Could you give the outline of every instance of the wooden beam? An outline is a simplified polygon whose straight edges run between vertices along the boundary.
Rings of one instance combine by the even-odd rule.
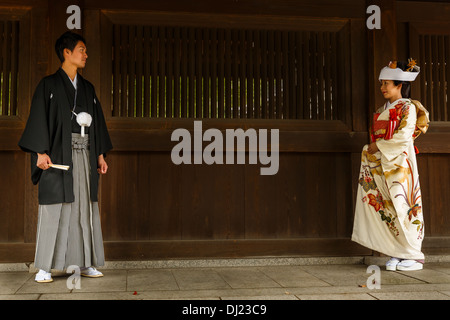
[[[353,242],[349,239],[270,239],[266,240],[209,240],[187,241],[144,241],[122,242],[104,242],[106,260],[134,259],[145,260],[162,258],[166,259],[171,258],[230,258],[247,257],[270,256],[294,256],[298,255],[305,256],[341,256],[368,255],[372,251]]]
[[[186,1],[182,0],[170,0],[166,1],[154,0],[131,0],[127,1],[115,0],[99,0],[95,1],[85,1],[84,6],[85,9],[98,9],[123,10],[158,11],[171,12],[176,11],[190,13],[211,13],[216,12],[226,14],[232,14],[243,15],[247,14],[256,15],[274,14],[283,16],[289,15],[317,17],[318,11],[322,17],[328,17],[361,18],[364,14],[364,1],[354,0],[343,0],[339,1],[331,0],[304,0],[300,1],[284,0],[273,1],[257,0],[241,0],[237,1],[233,0],[217,1],[212,2],[207,0]]]
[[[123,260],[142,260],[184,258],[199,258],[203,259],[214,258],[238,258],[271,256],[275,257],[316,256],[370,256],[374,253],[370,250],[363,247],[347,238],[320,239],[316,238],[296,239],[232,240],[198,240],[184,241],[180,240],[162,241],[104,241],[105,257],[106,261]],[[34,259],[35,243],[0,243],[0,263],[18,262],[32,262]],[[450,237],[425,237],[423,244],[423,252],[427,255],[436,254],[441,255],[450,254]]]

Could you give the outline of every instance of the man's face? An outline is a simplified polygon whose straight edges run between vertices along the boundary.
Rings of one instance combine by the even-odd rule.
[[[71,51],[68,49],[64,49],[65,62],[74,65],[78,68],[83,68],[85,67],[88,56],[86,52],[86,48],[85,44],[81,41],[79,41],[75,47],[73,51]]]

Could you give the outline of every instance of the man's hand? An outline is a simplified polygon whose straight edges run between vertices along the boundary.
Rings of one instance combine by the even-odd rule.
[[[104,158],[102,153],[98,158],[98,168],[97,170],[99,174],[106,174],[108,169],[108,166]]]
[[[372,142],[369,146],[368,148],[368,152],[371,154],[373,154],[379,151],[378,146],[377,148],[376,142]]]
[[[36,166],[43,170],[47,170],[49,167],[49,165],[53,164],[50,158],[47,154],[39,154],[38,152],[38,158]]]

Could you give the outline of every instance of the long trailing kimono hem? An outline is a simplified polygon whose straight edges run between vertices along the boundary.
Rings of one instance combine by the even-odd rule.
[[[376,118],[385,125],[377,123],[373,126],[378,128],[372,131],[372,139],[376,141],[379,151],[372,155],[368,151],[368,145],[364,146],[361,157],[361,164],[355,210],[355,216],[352,240],[366,247],[392,257],[404,259],[423,260],[425,255],[420,251],[424,235],[423,211],[414,140],[417,118],[417,111],[412,101],[408,99],[400,99],[386,108],[382,108]]]

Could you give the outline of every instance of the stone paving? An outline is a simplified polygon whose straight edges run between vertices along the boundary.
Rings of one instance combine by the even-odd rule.
[[[105,267],[99,268],[105,275],[101,278],[80,278],[80,289],[68,287],[67,281],[70,275],[63,272],[53,273],[54,282],[45,284],[34,282],[35,271],[32,266],[17,264],[0,264],[0,300],[160,300],[344,300],[450,300],[450,262],[445,259],[435,259],[425,265],[423,270],[410,272],[385,271],[384,264],[385,258],[366,259],[357,257],[347,259],[286,260],[281,259],[225,260],[219,263],[204,262],[208,260],[183,262],[178,261],[148,262],[108,262]],[[369,265],[380,265],[380,289],[367,287],[368,278],[376,275],[366,271]]]

